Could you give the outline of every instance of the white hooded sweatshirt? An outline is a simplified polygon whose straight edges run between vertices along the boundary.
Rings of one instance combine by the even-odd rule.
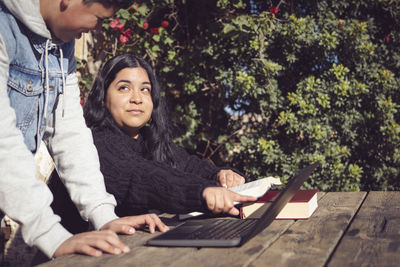
[[[0,33],[0,210],[16,221],[20,223],[23,237],[27,244],[36,246],[50,258],[61,244],[72,235],[61,226],[59,216],[55,215],[50,207],[53,197],[46,184],[37,179],[34,157],[24,143],[24,138],[20,130],[16,126],[16,113],[10,105],[7,90],[7,84],[9,69],[9,61],[4,39]],[[114,211],[116,203],[114,197],[106,192],[102,174],[101,174],[97,152],[94,146],[90,130],[86,127],[80,102],[80,94],[76,74],[72,72],[66,77],[64,90],[65,94],[60,95],[56,111],[49,120],[43,140],[54,160],[59,175],[66,186],[83,219],[91,221],[97,230],[106,223],[117,218]],[[21,22],[31,31],[50,40],[51,43],[51,35],[40,13],[40,7],[39,0],[0,0],[17,19]],[[69,62],[75,62],[72,57]]]

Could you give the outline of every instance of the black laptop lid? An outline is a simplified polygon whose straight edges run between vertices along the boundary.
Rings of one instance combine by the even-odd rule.
[[[295,176],[287,183],[285,187],[278,196],[272,203],[265,211],[263,215],[259,218],[257,223],[254,227],[251,233],[247,236],[245,240],[242,240],[242,243],[253,237],[263,230],[269,225],[270,225],[279,213],[295,194],[299,190],[302,185],[307,179],[312,172],[320,163],[317,162],[297,172]]]

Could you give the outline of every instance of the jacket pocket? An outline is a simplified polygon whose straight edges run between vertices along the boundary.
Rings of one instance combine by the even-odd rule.
[[[32,123],[36,121],[39,110],[39,98],[41,93],[43,93],[43,87],[41,83],[41,78],[40,73],[36,73],[27,71],[22,69],[15,66],[10,66],[9,70],[8,89],[8,94],[10,101],[11,106],[15,111],[17,120],[16,125],[24,134]]]

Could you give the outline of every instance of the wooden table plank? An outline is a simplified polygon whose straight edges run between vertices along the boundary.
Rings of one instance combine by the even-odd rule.
[[[239,248],[206,248],[202,249],[190,248],[175,248],[149,247],[143,246],[148,239],[154,236],[138,231],[134,236],[120,236],[121,240],[131,248],[131,253],[115,256],[106,254],[98,258],[95,258],[82,255],[71,255],[56,259],[41,266],[100,266],[121,265],[139,266],[143,265],[150,266],[187,266],[193,264],[200,266],[215,266],[238,265],[242,266],[250,262],[258,256],[265,248],[269,246],[284,232],[294,223],[294,220],[276,220],[267,229]],[[325,193],[319,193],[317,197],[321,198]]]
[[[139,266],[143,265],[150,266],[186,266],[190,265],[201,266],[245,266],[255,259],[295,222],[294,220],[276,220],[265,230],[241,247],[237,248],[206,248],[202,249],[190,248],[177,248],[145,247],[143,245],[147,239],[153,236],[145,233],[139,232],[134,236],[121,236],[122,241],[126,243],[132,250],[129,254],[115,256],[109,255],[104,255],[99,258],[93,258],[85,256],[67,256],[68,258],[57,259],[45,265],[48,266],[66,266],[70,265],[77,266],[101,266],[122,265]],[[320,199],[326,193],[319,193],[318,198]]]
[[[355,242],[345,243],[348,237],[343,234],[349,226],[360,205],[367,204],[366,209],[371,211],[359,219],[359,212],[354,222],[358,220],[365,221],[371,217],[377,217],[376,211],[390,204],[393,223],[388,225],[387,215],[382,215],[385,219],[375,222],[373,218],[370,224],[361,224],[354,229],[349,231],[349,238],[353,238],[359,235],[369,237],[358,241],[366,248],[373,248],[372,244],[364,245],[365,240],[372,239],[366,233],[372,232],[366,227],[373,227],[377,229],[390,228],[388,234],[393,235],[392,239],[385,236],[384,243],[378,253],[381,258],[387,248],[395,253],[400,245],[397,241],[399,235],[396,231],[395,227],[400,217],[400,210],[395,208],[400,196],[398,191],[395,200],[390,201],[392,196],[382,191],[382,195],[371,193],[364,203],[363,200],[367,194],[362,192],[331,192],[329,193],[318,193],[319,203],[319,208],[309,220],[302,221],[286,220],[277,220],[261,233],[239,248],[206,248],[202,249],[190,248],[173,248],[147,247],[143,244],[150,238],[154,236],[144,232],[138,232],[132,236],[119,236],[131,249],[130,253],[116,256],[112,255],[106,255],[96,258],[80,255],[69,255],[47,263],[41,266],[122,266],[248,266],[263,266],[267,264],[273,266],[324,266],[330,257],[332,266],[347,265],[353,254],[344,255],[348,250],[347,246],[362,246]],[[338,247],[339,240],[344,240]],[[393,255],[392,259],[398,259]]]
[[[294,224],[274,243],[259,256],[256,260],[251,263],[251,266],[265,266],[267,262],[269,266],[324,266],[329,258],[332,252],[343,235],[366,195],[366,192],[353,192],[345,193],[329,192],[319,202],[319,208],[309,220],[299,220]]]
[[[84,266],[86,267],[93,266],[188,266],[192,265],[199,266],[218,266],[237,265],[242,266],[247,261],[254,258],[273,242],[287,229],[295,222],[292,220],[276,220],[268,228],[243,246],[239,248],[206,248],[202,249],[192,248],[181,248],[147,247],[143,245],[147,239],[156,236],[139,232],[132,236],[120,236],[123,242],[131,248],[131,253],[120,255],[106,255],[96,258],[81,255],[69,255],[41,265],[46,267],[53,266]]]
[[[400,266],[400,232],[399,228],[400,224],[400,192],[370,192],[367,197],[363,205],[357,214],[349,229],[341,241],[328,265],[329,267],[342,266]]]

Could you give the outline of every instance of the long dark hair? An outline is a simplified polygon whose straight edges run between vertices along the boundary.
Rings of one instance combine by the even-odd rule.
[[[146,126],[140,129],[140,134],[142,135],[146,148],[148,158],[158,161],[167,163],[172,166],[176,166],[175,160],[173,156],[171,145],[172,140],[169,127],[168,116],[165,99],[161,94],[161,88],[158,83],[154,73],[150,65],[145,60],[138,56],[131,54],[122,54],[111,58],[102,68],[99,72],[95,80],[84,107],[84,116],[88,127],[95,131],[104,128],[108,128],[115,131],[122,132],[117,126],[107,108],[104,104],[107,95],[107,91],[110,85],[120,71],[126,68],[135,68],[142,67],[147,73],[152,87],[151,94],[153,105],[153,109],[149,126]]]

